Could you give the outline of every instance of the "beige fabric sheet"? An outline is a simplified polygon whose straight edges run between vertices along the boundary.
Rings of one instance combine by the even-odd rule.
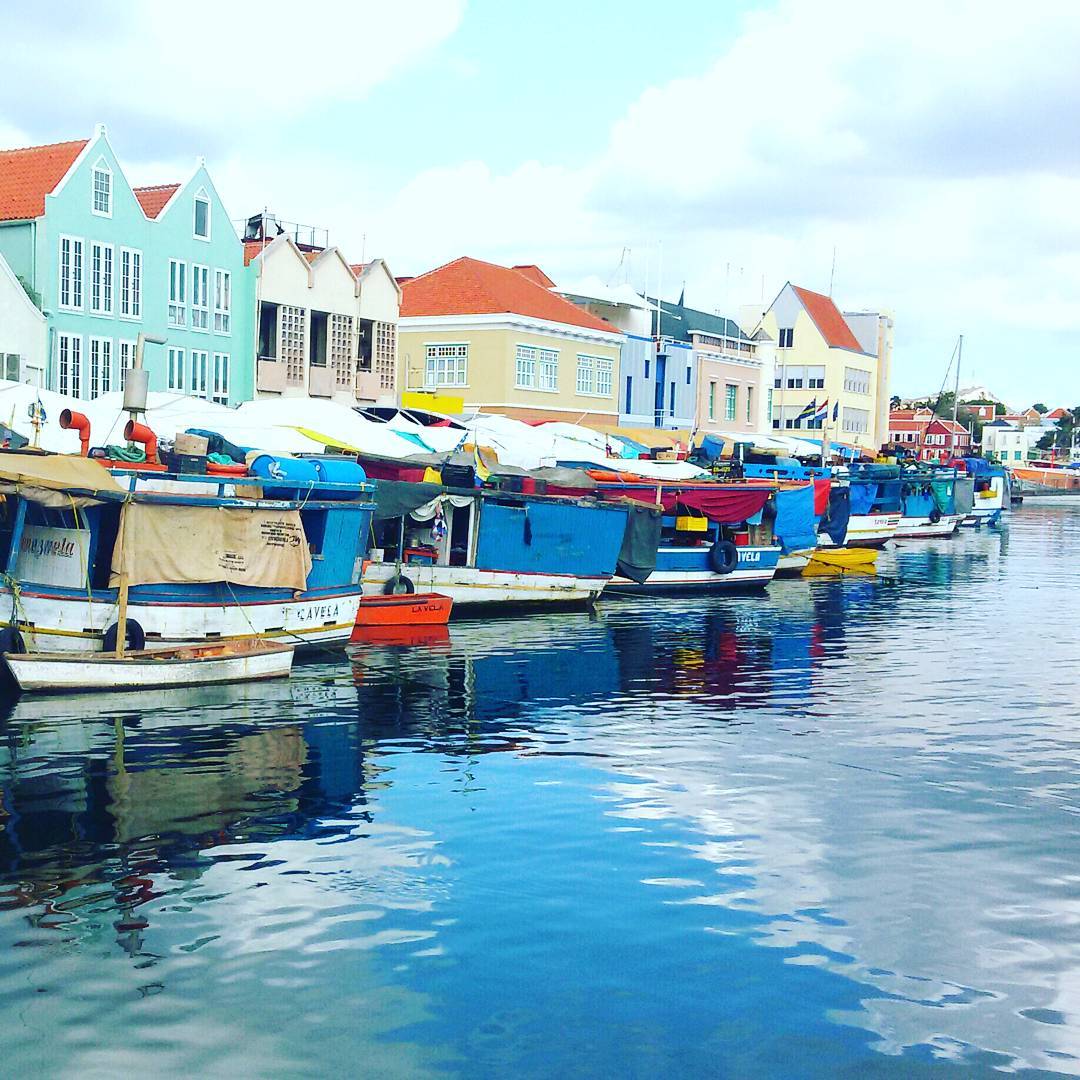
[[[56,455],[37,453],[0,453],[0,479],[17,484],[56,490],[81,489],[92,491],[108,491],[119,493],[125,490],[102,465],[91,459],[76,456]]]
[[[312,562],[299,511],[157,505],[133,502],[123,507],[120,533],[112,560],[112,584],[117,585],[121,573],[126,571],[130,585],[158,583],[206,583],[224,581],[232,584],[305,590]]]

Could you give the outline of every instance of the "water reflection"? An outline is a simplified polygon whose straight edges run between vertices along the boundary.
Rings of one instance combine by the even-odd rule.
[[[605,604],[598,612],[467,623],[419,638],[361,639],[343,661],[300,664],[291,683],[11,705],[0,727],[0,972],[13,1065],[37,1071],[224,1071],[270,1075],[380,1073],[704,1072],[723,1060],[735,1075],[913,1071],[953,1063],[1078,1071],[1077,859],[1079,734],[1073,720],[1080,638],[1073,622],[1036,641],[1022,627],[1057,612],[1075,584],[1080,528],[1058,509],[955,540],[898,546],[874,578],[781,582],[765,597]],[[1002,626],[1003,603],[1019,622]]]

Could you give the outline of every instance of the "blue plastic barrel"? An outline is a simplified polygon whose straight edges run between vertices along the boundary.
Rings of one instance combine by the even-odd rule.
[[[363,468],[354,460],[343,458],[317,458],[311,460],[320,481],[324,483],[358,485],[366,481],[366,474]],[[357,496],[355,491],[343,490],[321,489],[320,497],[326,499],[349,499]]]
[[[253,460],[249,467],[250,474],[273,482],[262,486],[266,498],[291,499],[308,495],[318,483],[319,476],[314,464],[309,460],[280,457],[268,454],[261,454]]]

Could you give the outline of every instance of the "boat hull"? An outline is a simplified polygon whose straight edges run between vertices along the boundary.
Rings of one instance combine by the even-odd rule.
[[[355,626],[364,629],[407,626],[420,626],[443,625],[449,621],[453,601],[448,597],[435,593],[420,594],[366,596],[361,598]]]
[[[854,546],[881,547],[894,537],[901,520],[900,513],[886,513],[882,514],[852,515],[849,520],[844,545],[848,547]],[[819,538],[819,547],[835,546],[827,534],[822,533]]]
[[[165,647],[253,637],[283,640],[301,649],[348,645],[360,602],[359,588],[314,597],[232,603],[130,599],[126,616],[142,626],[148,645]],[[101,651],[104,631],[117,622],[117,606],[114,598],[51,592],[28,584],[18,593],[16,626],[30,651],[95,653]],[[0,590],[0,610],[7,614],[12,610],[10,590]],[[0,627],[11,623],[0,620]]]
[[[766,588],[775,575],[781,555],[780,547],[740,547],[738,564],[730,573],[719,574],[709,565],[707,548],[662,548],[657,553],[657,566],[643,584],[617,576],[612,578],[607,591],[617,594],[724,591],[757,591]]]
[[[960,518],[956,515],[942,515],[940,519],[936,522],[931,521],[928,517],[918,517],[902,518],[900,524],[895,533],[896,539],[905,539],[946,537],[954,534],[959,524]]]
[[[595,601],[610,580],[607,576],[579,577],[572,575],[483,570],[472,567],[429,565],[411,563],[401,566],[401,576],[408,578],[418,592],[437,593],[450,598],[455,606],[545,604],[580,605]],[[397,574],[395,563],[370,564],[363,573],[364,595],[381,595]]]
[[[878,549],[865,547],[822,548],[810,553],[808,570],[826,568],[843,572],[848,571],[873,572],[879,553]]]
[[[185,650],[165,650],[166,658],[157,649],[123,658],[100,656],[90,658],[64,653],[8,654],[3,659],[21,691],[29,693],[72,693],[96,691],[131,691],[256,681],[289,677],[295,652],[289,646],[249,651],[240,654],[225,652],[219,656],[197,656],[174,658],[171,653]]]

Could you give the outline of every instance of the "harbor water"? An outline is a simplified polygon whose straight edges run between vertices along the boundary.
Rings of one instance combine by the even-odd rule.
[[[603,600],[596,611],[462,622],[299,664],[289,683],[6,703],[0,721],[0,999],[6,1075],[395,1076],[920,1076],[1080,1073],[1080,507],[1027,504],[1000,528],[894,545],[881,556],[877,577],[777,581],[760,597]]]

